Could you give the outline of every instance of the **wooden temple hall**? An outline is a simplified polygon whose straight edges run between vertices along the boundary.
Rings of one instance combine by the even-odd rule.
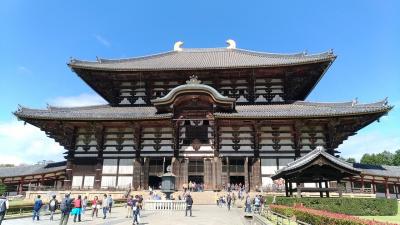
[[[368,104],[361,104],[356,101],[337,103],[321,103],[304,101],[337,57],[330,51],[317,54],[277,54],[238,49],[234,40],[227,40],[228,46],[220,48],[183,48],[183,42],[175,43],[173,50],[163,53],[124,59],[100,59],[93,61],[72,60],[67,64],[81,79],[109,103],[104,105],[64,108],[50,106],[46,109],[33,109],[21,107],[14,113],[18,118],[39,128],[65,148],[66,167],[63,188],[123,189],[127,188],[146,189],[150,186],[158,188],[163,173],[169,165],[176,178],[176,187],[180,189],[189,182],[204,183],[205,190],[220,190],[225,183],[244,184],[251,190],[272,184],[271,176],[289,163],[321,146],[331,155],[337,155],[336,147],[360,129],[377,120],[391,109],[386,100]]]

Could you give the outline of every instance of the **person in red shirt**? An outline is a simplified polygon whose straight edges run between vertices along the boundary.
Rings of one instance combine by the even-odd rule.
[[[76,222],[76,218],[78,217],[78,222],[81,222],[81,218],[82,202],[81,195],[78,195],[78,198],[74,200],[73,205],[74,203],[74,208],[71,213],[73,216],[74,214],[74,220],[72,221]]]
[[[95,214],[97,219],[98,216],[98,210],[100,207],[100,203],[98,199],[98,196],[95,196],[93,201],[92,202],[92,221]]]

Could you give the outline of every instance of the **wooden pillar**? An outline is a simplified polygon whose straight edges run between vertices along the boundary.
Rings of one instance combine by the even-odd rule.
[[[219,157],[214,157],[213,162],[213,166],[214,166],[213,170],[214,174],[214,190],[221,190],[222,184],[222,159]]]
[[[209,159],[205,158],[203,159],[204,171],[204,188],[207,190],[213,190],[214,188],[214,181],[213,174],[215,167],[214,162]]]
[[[390,198],[390,194],[388,182],[388,178],[384,178],[384,182],[385,192],[385,196],[386,198]]]
[[[292,182],[289,182],[289,188],[290,196],[293,197],[293,191]]]
[[[364,180],[364,175],[361,175],[361,192],[365,193],[364,192],[365,187]]]
[[[288,184],[288,182],[285,178],[285,189],[286,197],[289,197]]]
[[[342,189],[340,184],[340,180],[337,180],[337,185],[339,197],[342,197]]]
[[[398,196],[399,192],[398,194],[399,190],[397,184],[398,183],[394,183],[394,192],[396,195],[397,200],[398,198]]]
[[[371,186],[372,185],[373,194],[376,194],[376,190],[375,177],[373,176],[372,182]]]
[[[325,188],[328,188],[328,181],[325,181]],[[326,193],[326,197],[329,197],[329,192],[327,189]]]
[[[319,185],[320,190],[322,187],[322,183],[320,180],[318,183]],[[323,195],[323,191],[320,191],[320,196],[322,199]]]
[[[172,172],[175,176],[175,188],[176,190],[180,190],[181,189],[183,184],[182,181],[180,171],[180,160],[175,157],[174,156],[171,160],[171,170]]]
[[[261,187],[261,159],[259,158],[254,158],[252,166],[252,170],[251,177],[252,177],[251,182],[252,185],[251,190],[255,190],[258,191],[257,188],[260,189]]]
[[[179,185],[181,186],[177,188],[181,189],[184,183],[187,187],[188,183],[188,159],[186,158],[180,158],[179,161]]]
[[[97,159],[96,167],[94,168],[96,168],[94,180],[94,189],[98,190],[101,189],[102,172],[103,163],[103,159],[102,157]]]
[[[141,189],[147,189],[149,185],[148,186],[149,176],[149,163],[150,159],[144,156],[143,161],[141,176]]]
[[[21,179],[18,186],[18,191],[17,191],[19,195],[21,195],[23,191],[23,187],[24,179],[26,177],[21,177]]]
[[[68,190],[71,189],[72,185],[72,169],[73,165],[72,163],[72,159],[68,157],[67,159],[66,168],[66,176],[64,180],[64,188]]]
[[[353,177],[349,177],[350,185],[351,192],[353,193]]]
[[[249,178],[248,163],[248,157],[246,157],[244,163],[244,167],[245,179],[245,183],[246,191],[247,191],[251,190],[249,189],[250,185]]]

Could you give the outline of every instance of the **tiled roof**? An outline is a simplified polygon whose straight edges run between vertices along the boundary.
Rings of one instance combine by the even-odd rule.
[[[352,171],[361,172],[361,170],[354,168],[352,164],[338,158],[326,152],[324,148],[322,147],[317,147],[316,149],[296,160],[287,164],[287,166],[277,171],[275,176],[276,176],[287,171],[292,171],[302,167],[302,166],[306,165],[311,162],[318,157],[321,156],[325,157],[328,160],[334,164],[338,165],[344,168]]]
[[[284,66],[315,63],[318,62],[332,62],[336,57],[331,51],[318,54],[308,54],[304,53],[292,54],[278,54],[252,51],[241,49],[213,48],[204,48],[186,49],[186,48],[181,51],[172,51],[146,56],[133,58],[112,60],[104,59],[99,59],[96,61],[85,61],[74,59],[71,60],[68,65],[73,68],[80,68],[98,70],[127,71],[143,71],[166,70],[181,70],[204,69],[218,69],[241,68],[267,67]]]
[[[236,106],[237,113],[214,113],[215,117],[222,118],[281,118],[314,117],[337,116],[354,115],[385,112],[390,110],[392,106],[387,105],[386,101],[382,101],[370,104],[354,104],[353,102],[341,103],[317,103],[301,101],[297,101],[291,104],[258,105],[244,105]]]
[[[299,118],[355,115],[360,115],[374,113],[384,113],[390,110],[392,106],[387,105],[386,101],[382,101],[370,104],[337,103],[315,103],[298,101],[291,104],[263,105],[244,105],[236,106],[236,113],[214,113],[215,118],[264,118],[268,119],[281,118]],[[49,119],[82,120],[127,120],[150,119],[163,119],[172,117],[172,113],[156,114],[156,107],[114,107],[107,105],[102,105],[98,106],[78,107],[63,108],[51,107],[47,109],[32,109],[21,107],[15,114],[18,118]]]
[[[0,178],[13,177],[32,175],[42,174],[55,172],[62,171],[66,169],[66,163],[64,160],[63,162],[49,163],[45,164],[29,165],[25,166],[7,167],[0,167]]]
[[[127,120],[150,119],[156,119],[171,118],[172,114],[168,113],[164,114],[156,114],[156,107],[114,107],[107,105],[100,105],[98,106],[76,107],[61,108],[55,107],[50,107],[47,109],[32,109],[21,107],[15,114],[17,117],[22,118],[47,119],[55,119],[78,120]]]
[[[353,163],[354,168],[356,168],[362,171],[362,174],[367,175],[381,176],[388,177],[400,177],[400,166],[396,166],[378,165],[372,165],[357,163]]]

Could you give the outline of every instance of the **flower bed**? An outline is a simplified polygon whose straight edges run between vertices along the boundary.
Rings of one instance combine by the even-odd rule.
[[[298,205],[294,207],[285,206],[281,205],[269,205],[270,209],[275,212],[289,217],[295,216],[299,220],[308,223],[317,225],[321,224],[330,225],[397,225],[393,223],[378,222],[377,221],[361,219],[357,217],[349,215],[338,213],[334,213],[322,210],[318,210],[304,207]]]

